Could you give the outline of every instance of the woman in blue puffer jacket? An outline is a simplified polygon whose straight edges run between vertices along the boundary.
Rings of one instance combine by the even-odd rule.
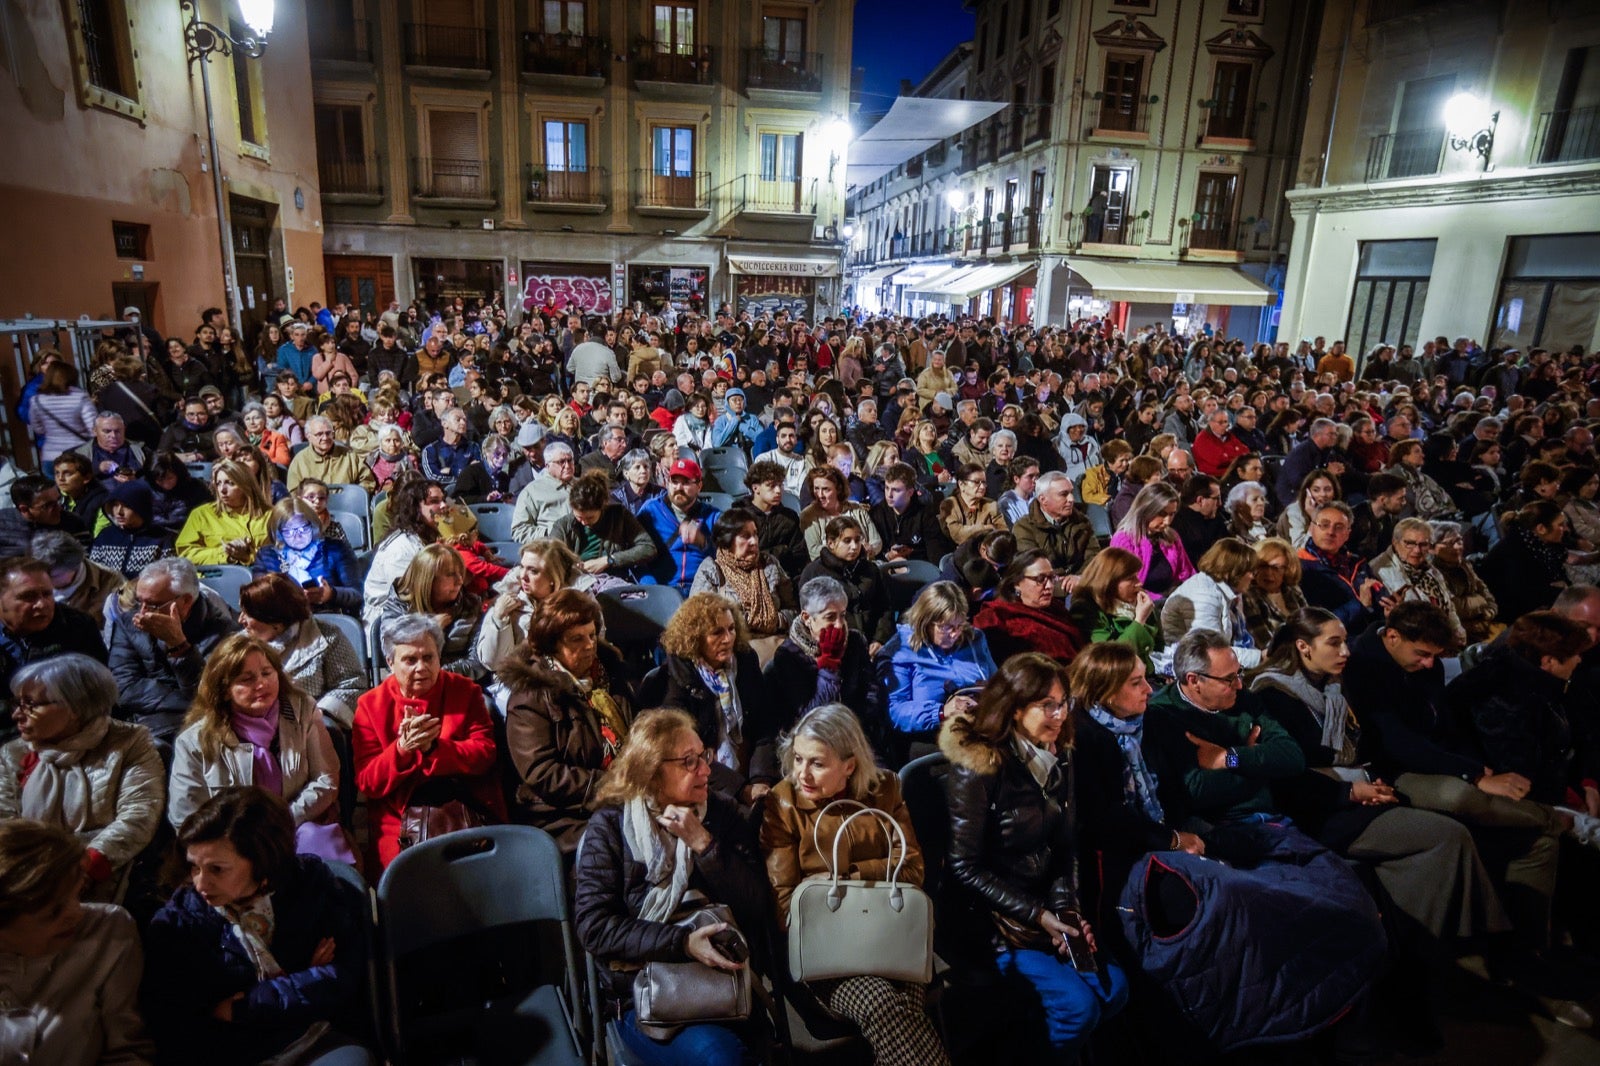
[[[984,634],[972,627],[967,618],[968,600],[955,582],[939,581],[924,588],[876,658],[878,673],[887,695],[889,713],[901,750],[895,754],[910,759],[936,750],[940,724],[948,715],[969,712],[976,700],[955,694],[960,690],[981,685],[997,670]]]
[[[163,1063],[258,1062],[279,1057],[301,1063],[352,1066],[376,1061],[361,1043],[365,1035],[363,983],[366,975],[366,944],[360,918],[364,902],[355,888],[337,877],[321,859],[296,855],[294,823],[283,800],[258,786],[221,790],[185,820],[178,837],[189,868],[188,881],[154,917],[146,939],[145,1014]]]

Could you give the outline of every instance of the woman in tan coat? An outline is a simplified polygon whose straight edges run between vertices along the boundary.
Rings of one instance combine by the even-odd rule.
[[[975,464],[964,464],[958,470],[956,476],[956,491],[940,503],[939,516],[944,531],[953,543],[959,545],[969,539],[991,532],[1005,532],[1007,528],[995,501],[986,498],[986,476],[984,468]]]
[[[876,768],[871,747],[854,713],[842,704],[826,704],[807,712],[779,744],[784,777],[766,796],[761,838],[768,876],[774,887],[780,928],[788,929],[790,900],[797,886],[809,877],[828,877],[834,837],[845,818],[861,807],[875,808],[892,816],[902,829],[908,850],[898,876],[903,883],[920,886],[924,875],[922,857],[895,773]],[[863,975],[813,982],[808,986],[822,1004],[860,1026],[879,1066],[945,1066],[949,1061],[924,1007],[923,986]],[[886,880],[890,870],[888,837],[879,819],[864,817],[853,822],[838,852],[843,876],[851,879]],[[848,801],[824,813],[835,799]]]

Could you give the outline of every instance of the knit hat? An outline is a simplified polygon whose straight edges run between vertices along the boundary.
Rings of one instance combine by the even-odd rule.
[[[937,392],[934,398],[934,404],[946,410],[953,410],[954,404],[951,395],[947,392]]]
[[[147,526],[153,519],[153,494],[149,485],[141,480],[126,481],[114,480],[110,484],[106,500],[102,503],[102,508],[109,517],[111,504],[120,502],[138,514]]]
[[[662,406],[671,413],[676,414],[681,412],[685,409],[686,405],[683,395],[678,389],[672,388],[667,391],[662,402]]]

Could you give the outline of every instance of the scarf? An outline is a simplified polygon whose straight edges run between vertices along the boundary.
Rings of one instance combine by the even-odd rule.
[[[1451,597],[1443,585],[1442,576],[1433,566],[1426,563],[1414,567],[1400,560],[1397,555],[1396,560],[1404,577],[1413,590],[1426,597],[1427,601],[1437,606],[1443,606],[1451,603]]]
[[[1295,698],[1305,706],[1319,726],[1321,744],[1334,752],[1334,765],[1339,766],[1353,766],[1357,762],[1355,739],[1359,734],[1359,727],[1342,694],[1341,684],[1332,680],[1319,689],[1303,672],[1285,673],[1269,670],[1257,675],[1251,686],[1252,692],[1267,688],[1275,689]]]
[[[281,702],[275,702],[264,715],[257,716],[231,711],[229,720],[231,729],[241,741],[252,746],[253,784],[280,796],[283,792],[283,771],[273,750],[277,737]]]
[[[280,541],[279,550],[280,565],[284,574],[296,582],[302,584],[315,578],[312,568],[318,558],[320,545],[319,541],[314,541],[304,549],[294,549]]]
[[[568,679],[599,720],[596,724],[602,747],[602,769],[608,769],[619,750],[627,732],[627,723],[621,711],[607,689],[605,673],[597,658],[587,679],[579,679],[553,657],[546,657],[543,662],[546,668]]]
[[[1535,532],[1518,523],[1511,523],[1510,528],[1513,535],[1517,537],[1524,549],[1537,560],[1550,574],[1564,576],[1565,570],[1566,552],[1564,546],[1550,544],[1539,539]]]
[[[1142,750],[1142,734],[1144,719],[1143,714],[1127,719],[1119,718],[1102,705],[1097,704],[1088,709],[1089,716],[1112,734],[1122,754],[1124,799],[1128,806],[1141,811],[1152,823],[1161,824],[1164,820],[1164,812],[1157,795],[1158,779],[1146,764]]]
[[[258,980],[265,981],[282,976],[284,971],[272,953],[270,945],[275,929],[275,917],[270,893],[263,893],[248,901],[213,907],[228,923],[256,970]]]
[[[110,727],[110,718],[100,717],[86,724],[76,733],[46,746],[30,745],[38,760],[22,788],[19,813],[22,817],[62,826],[76,833],[84,832],[93,807],[93,793],[89,774],[83,763],[85,755],[103,744]]]
[[[719,549],[716,553],[716,563],[721,570],[726,584],[743,608],[747,625],[753,633],[765,635],[776,632],[780,624],[778,609],[763,570],[763,555],[759,552],[754,565],[743,565],[737,562],[730,549]]]
[[[1014,732],[1012,738],[1013,750],[1040,788],[1047,793],[1053,792],[1060,784],[1060,768],[1056,754],[1029,741],[1020,734]]]
[[[734,685],[734,668],[732,663],[727,671],[714,670],[697,660],[696,667],[700,677],[717,701],[723,724],[716,759],[719,764],[737,771],[743,771],[742,711]]]
[[[694,865],[693,854],[685,842],[667,833],[655,820],[661,810],[641,796],[628,800],[623,807],[622,824],[625,844],[634,857],[645,866],[647,887],[638,918],[645,921],[666,922],[676,912],[685,894]],[[703,819],[706,810],[703,805],[695,809]]]
[[[819,644],[802,617],[797,614],[791,623],[789,630],[789,639],[795,643],[807,656],[814,660],[819,652]]]

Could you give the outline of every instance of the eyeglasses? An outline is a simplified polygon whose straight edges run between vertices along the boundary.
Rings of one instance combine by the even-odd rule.
[[[1031,574],[1024,574],[1020,580],[1034,581],[1043,584],[1053,583],[1057,576],[1053,571],[1035,575]]]
[[[1240,670],[1230,674],[1221,676],[1204,673],[1197,673],[1198,676],[1224,684],[1230,687],[1237,687],[1242,685],[1243,681],[1243,674]]]
[[[708,769],[715,763],[714,753],[708,749],[703,749],[698,753],[678,758],[662,760],[663,764],[674,764],[680,766],[687,773],[694,773],[702,766]]]
[[[13,705],[13,710],[31,719],[39,716],[48,708],[63,705],[62,701],[53,700],[37,701],[26,698],[20,698]]]
[[[953,637],[958,636],[965,632],[968,624],[964,621],[959,622],[938,624],[934,627],[936,633],[940,635]]]
[[[1068,706],[1066,701],[1039,701],[1028,705],[1028,709],[1037,709],[1048,717],[1056,718],[1063,717],[1067,712]]]
[[[1420,540],[1402,539],[1400,543],[1403,547],[1411,549],[1428,549],[1433,547],[1434,542],[1430,540]]]

